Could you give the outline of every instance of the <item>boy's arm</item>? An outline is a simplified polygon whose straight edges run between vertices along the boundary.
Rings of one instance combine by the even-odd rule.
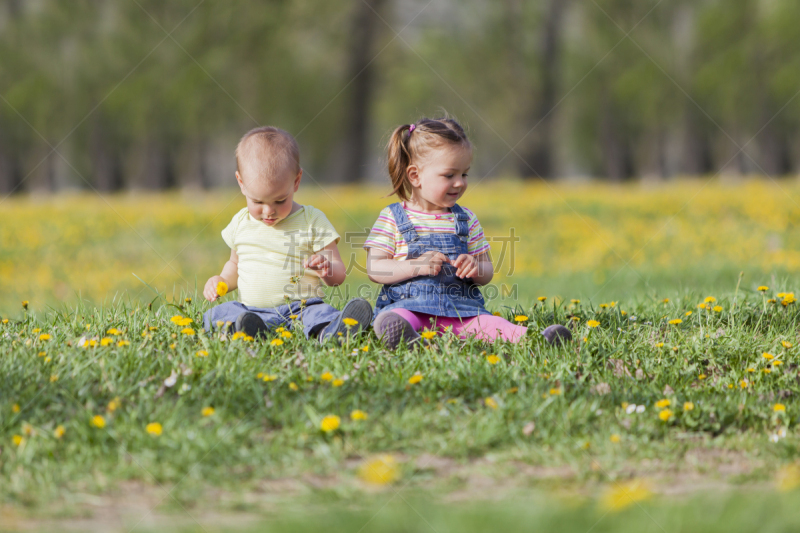
[[[235,250],[231,249],[231,254],[230,258],[225,264],[220,275],[211,277],[205,285],[203,293],[204,297],[209,301],[215,301],[219,296],[216,290],[217,284],[221,281],[225,282],[228,287],[228,291],[232,291],[238,287],[238,256]]]
[[[319,277],[328,286],[337,286],[344,282],[346,275],[346,269],[338,250],[338,246],[336,242],[332,242],[318,252],[308,257],[304,260],[303,267],[311,271]]]
[[[426,252],[418,258],[400,261],[393,259],[389,252],[375,248],[368,248],[367,271],[369,278],[373,282],[386,285],[400,282],[418,276],[428,276],[437,275],[441,270],[442,264],[450,262],[447,257],[439,252]]]

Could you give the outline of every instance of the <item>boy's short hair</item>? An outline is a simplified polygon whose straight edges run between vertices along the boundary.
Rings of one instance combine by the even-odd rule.
[[[241,173],[244,165],[253,175],[263,178],[274,179],[288,169],[295,175],[300,171],[299,148],[296,141],[292,135],[281,129],[269,126],[265,126],[250,130],[240,140],[235,151],[237,171]]]

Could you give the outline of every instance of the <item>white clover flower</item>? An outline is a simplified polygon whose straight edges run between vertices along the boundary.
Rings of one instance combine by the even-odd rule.
[[[636,412],[638,413],[642,413],[645,411],[645,407],[644,405],[640,405],[636,407]]]
[[[627,406],[626,411],[627,414],[632,414],[636,411],[637,407],[635,404],[631,404]]]

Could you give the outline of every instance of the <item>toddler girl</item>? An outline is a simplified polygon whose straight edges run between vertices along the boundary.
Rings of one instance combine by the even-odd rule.
[[[474,336],[484,341],[505,340],[517,343],[528,330],[487,312],[479,286],[490,282],[493,276],[493,267],[489,255],[489,246],[477,217],[469,210],[456,204],[467,188],[467,177],[472,158],[472,147],[462,127],[454,119],[423,119],[416,123],[399,126],[392,134],[388,147],[388,166],[394,192],[402,202],[390,205],[382,210],[364,246],[368,252],[367,272],[372,281],[383,285],[377,299],[374,329],[390,349],[395,349],[403,338],[409,344],[420,339],[419,330],[428,326],[438,332],[447,327],[460,337]]]

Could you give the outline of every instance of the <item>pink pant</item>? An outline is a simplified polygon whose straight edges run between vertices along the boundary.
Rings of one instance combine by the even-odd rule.
[[[499,339],[516,343],[525,335],[527,328],[522,326],[517,326],[500,317],[491,315],[482,315],[463,319],[452,317],[443,317],[401,309],[395,309],[388,311],[399,315],[410,323],[416,332],[426,327],[440,332],[447,327],[452,327],[452,332],[460,338],[474,337],[481,340],[492,341]]]

